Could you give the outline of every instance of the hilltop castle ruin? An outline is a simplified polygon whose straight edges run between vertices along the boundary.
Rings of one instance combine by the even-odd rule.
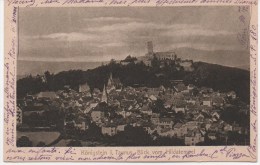
[[[185,72],[186,71],[192,71],[194,70],[193,65],[193,61],[191,60],[184,60],[180,58],[178,58],[176,53],[172,51],[160,52],[154,52],[153,48],[153,43],[154,42],[150,41],[148,42],[147,43],[147,49],[148,51],[142,60],[147,66],[151,66],[151,61],[155,58],[156,58],[162,63],[167,61],[171,61],[175,63],[175,65],[183,68]]]

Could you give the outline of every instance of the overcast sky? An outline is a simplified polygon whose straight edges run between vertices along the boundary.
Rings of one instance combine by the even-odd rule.
[[[230,51],[246,51],[245,47],[241,45],[237,39],[238,33],[245,27],[239,20],[240,13],[238,11],[238,7],[148,7],[144,8],[138,7],[121,7],[113,8],[107,7],[105,8],[24,8],[20,9],[19,22],[20,43],[19,60],[40,61],[108,61],[112,58],[117,59],[124,59],[127,55],[138,56],[142,56],[147,52],[146,45],[146,41],[153,41],[155,51],[163,51],[174,50],[178,48],[190,48],[213,51],[217,50]],[[245,14],[247,19],[248,15]]]

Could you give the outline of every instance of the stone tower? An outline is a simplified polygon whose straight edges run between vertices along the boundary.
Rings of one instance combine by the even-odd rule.
[[[153,45],[152,41],[151,41],[147,42],[148,55],[153,55]]]

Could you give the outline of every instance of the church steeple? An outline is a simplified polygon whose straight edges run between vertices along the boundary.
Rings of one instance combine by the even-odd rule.
[[[102,94],[101,102],[106,102],[106,104],[108,100],[107,96],[106,87],[104,83],[103,93]]]
[[[110,79],[112,80],[113,79],[112,72],[110,72]]]
[[[107,86],[111,86],[113,81],[112,74],[113,73],[110,73],[110,77],[109,75]]]

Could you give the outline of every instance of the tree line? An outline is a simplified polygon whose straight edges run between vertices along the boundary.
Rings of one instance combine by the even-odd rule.
[[[79,84],[88,83],[91,89],[97,88],[102,91],[104,84],[106,83],[111,72],[115,78],[119,78],[123,85],[124,86],[135,86],[158,87],[162,85],[169,87],[171,86],[170,80],[183,80],[185,84],[193,84],[199,87],[203,86],[213,88],[212,89],[226,92],[231,90],[235,91],[240,98],[247,103],[249,103],[250,79],[249,71],[245,70],[200,62],[194,62],[194,71],[190,72],[185,71],[182,69],[177,71],[174,63],[165,63],[164,67],[161,68],[156,59],[152,63],[151,67],[145,65],[143,62],[137,63],[132,62],[127,65],[122,65],[112,60],[109,64],[100,66],[94,69],[90,69],[85,71],[81,70],[74,70],[64,71],[54,74],[47,71],[42,75],[32,76],[30,75],[17,81],[17,97],[22,98],[28,94],[35,94],[42,91],[55,91],[64,89],[64,86],[68,85],[73,89],[78,90]]]

